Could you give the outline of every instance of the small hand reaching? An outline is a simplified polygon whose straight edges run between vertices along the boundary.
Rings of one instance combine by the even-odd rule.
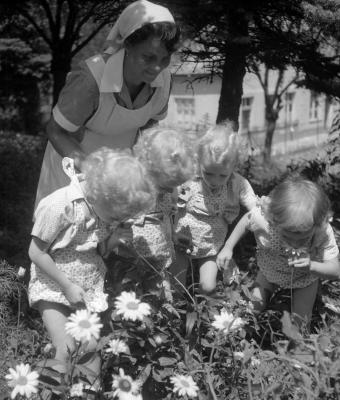
[[[71,283],[64,290],[64,294],[66,298],[69,302],[72,308],[86,308],[85,301],[85,291],[79,286],[75,284]]]
[[[217,267],[220,269],[224,269],[225,270],[228,268],[230,261],[231,260],[233,256],[233,252],[230,248],[226,247],[224,247],[218,254],[216,260]]]
[[[304,254],[300,257],[296,256],[297,257],[289,258],[288,261],[289,266],[291,266],[295,268],[310,268],[310,266],[311,260],[309,255]]]

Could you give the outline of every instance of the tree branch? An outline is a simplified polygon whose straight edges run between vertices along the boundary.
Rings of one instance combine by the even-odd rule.
[[[31,23],[34,28],[45,42],[49,45],[50,48],[52,48],[52,41],[47,35],[44,31],[44,30],[40,28],[40,26],[36,23],[34,19],[29,13],[24,10],[20,10],[20,12],[24,18],[25,18]]]
[[[92,38],[96,36],[99,31],[108,23],[104,22],[99,25],[98,26],[86,39],[81,42],[72,50],[71,55],[72,57],[82,49]]]
[[[39,0],[40,3],[46,14],[47,19],[49,24],[52,35],[53,37],[56,33],[55,31],[56,29],[56,25],[54,19],[53,21],[53,16],[49,5],[47,1],[45,0]]]

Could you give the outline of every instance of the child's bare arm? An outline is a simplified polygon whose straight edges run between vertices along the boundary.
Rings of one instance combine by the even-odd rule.
[[[47,244],[36,237],[33,237],[30,244],[29,251],[29,256],[32,262],[51,279],[60,286],[70,304],[76,306],[80,303],[84,303],[84,290],[79,286],[73,283],[68,279],[64,273],[57,268],[54,261],[47,251]]]
[[[233,250],[235,246],[244,234],[246,233],[247,229],[249,216],[249,212],[242,217],[230,235],[225,244],[217,256],[216,262],[219,268],[227,268],[230,260],[231,260],[233,254]]]
[[[338,257],[334,257],[333,259],[321,262],[315,261],[310,259],[309,255],[299,257],[292,259],[288,264],[296,268],[309,268],[310,272],[322,278],[327,279],[340,279],[340,263]]]

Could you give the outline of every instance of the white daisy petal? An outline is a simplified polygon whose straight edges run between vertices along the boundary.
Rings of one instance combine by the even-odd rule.
[[[119,355],[121,353],[129,353],[129,348],[124,341],[117,339],[113,339],[109,341],[108,345],[109,347],[105,350],[107,353],[111,353],[115,355]]]
[[[198,395],[199,388],[191,376],[179,375],[174,375],[176,376],[170,378],[170,380],[174,387],[173,390],[174,393],[178,393],[179,396],[197,397]]]
[[[232,313],[227,312],[229,311],[223,310],[220,315],[215,315],[214,317],[215,321],[213,323],[212,321],[212,326],[225,334],[227,334],[233,331],[235,331],[241,328],[245,323],[245,321],[241,318],[237,317],[235,318]]]
[[[68,318],[68,322],[66,322],[65,327],[66,333],[70,334],[75,340],[83,342],[92,340],[91,339],[92,336],[96,339],[99,339],[100,329],[104,326],[100,323],[100,319],[96,313],[92,313],[85,309],[78,310],[74,313],[72,313]]]
[[[116,311],[118,315],[122,315],[122,318],[126,320],[130,320],[134,321],[139,320],[141,321],[147,316],[151,313],[151,308],[149,304],[141,302],[140,300],[136,298],[136,294],[133,292],[127,292],[123,291],[117,298],[115,302]]]
[[[142,400],[142,396],[140,394],[140,384],[136,381],[135,381],[129,376],[124,374],[124,370],[120,368],[119,371],[119,375],[113,375],[113,381],[112,386],[113,392],[113,396],[117,396],[119,400]]]
[[[8,385],[13,388],[11,395],[12,400],[19,394],[23,396],[30,397],[33,393],[37,393],[38,380],[39,374],[35,371],[31,371],[30,364],[20,364],[15,367],[15,369],[11,368],[9,369],[9,373],[5,377],[8,381]]]

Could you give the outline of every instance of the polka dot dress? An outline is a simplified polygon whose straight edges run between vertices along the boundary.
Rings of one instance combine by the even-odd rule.
[[[106,268],[102,258],[97,252],[97,244],[108,236],[109,232],[106,224],[99,222],[97,218],[92,215],[90,219],[84,217],[88,212],[88,207],[84,199],[74,202],[74,219],[72,237],[71,242],[64,248],[57,249],[51,255],[58,269],[64,272],[68,279],[73,283],[83,288],[85,292],[85,302],[87,307],[90,311],[97,312],[104,311],[108,305],[106,299],[107,295],[103,291],[104,277]],[[45,274],[36,266],[32,263],[31,276],[31,280],[29,286],[29,301],[32,306],[40,300],[44,300],[54,302],[70,305],[59,286]]]
[[[172,218],[174,214],[176,206],[172,193],[162,192],[157,197],[155,211],[144,216],[136,220],[132,228],[133,232],[133,244],[138,253],[149,260],[153,265],[159,269],[168,268],[174,260],[174,255],[175,253],[172,238]]]

